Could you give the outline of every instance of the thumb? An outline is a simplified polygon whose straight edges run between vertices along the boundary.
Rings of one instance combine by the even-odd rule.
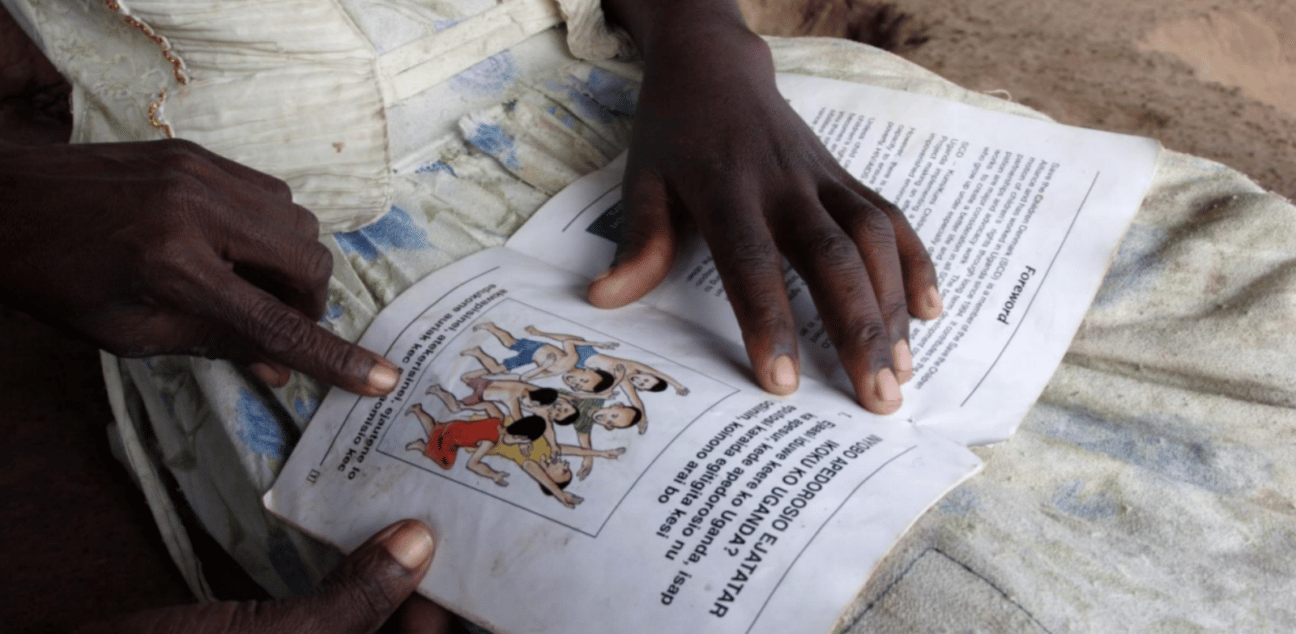
[[[656,287],[667,275],[673,263],[678,247],[678,241],[681,230],[671,212],[670,196],[664,183],[658,175],[649,171],[636,170],[625,180],[624,215],[621,225],[621,234],[615,258],[607,271],[591,283],[588,292],[588,301],[600,308],[617,308],[638,300]]]
[[[302,624],[296,627],[297,631],[364,633],[376,631],[416,589],[429,567],[434,549],[434,539],[428,527],[416,520],[405,520],[388,527],[373,537],[346,558],[325,580],[320,594],[294,602],[289,607],[293,614],[290,621]],[[313,623],[314,627],[305,627],[306,623]]]
[[[407,520],[393,525],[374,536],[350,555],[325,579],[320,592],[314,596],[261,602],[254,601],[199,604],[144,611],[82,628],[80,634],[100,633],[167,634],[182,632],[189,634],[266,634],[282,632],[312,632],[320,634],[366,634],[376,631],[414,591],[428,569],[434,547],[433,538],[428,528],[419,521]]]

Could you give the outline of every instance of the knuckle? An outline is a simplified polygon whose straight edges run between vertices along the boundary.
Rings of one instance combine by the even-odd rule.
[[[746,328],[754,333],[764,333],[771,334],[791,332],[795,326],[790,314],[780,310],[771,309],[767,303],[762,308],[747,315],[744,321]]]
[[[879,210],[875,209],[856,214],[853,221],[852,232],[861,244],[873,248],[895,248],[896,240],[895,230],[890,218],[886,213]]]
[[[836,165],[836,160],[822,161],[819,152],[823,147],[815,138],[813,141],[807,144],[796,144],[789,146],[780,146],[772,153],[771,162],[781,173],[792,174],[799,172],[804,172],[808,169],[817,171],[823,164]]]
[[[204,288],[204,275],[193,262],[193,255],[198,247],[192,239],[173,235],[163,237],[149,245],[148,251],[142,252],[137,288],[159,298],[181,303],[196,296],[195,290]]]
[[[629,177],[633,180],[628,181],[623,188],[624,194],[622,204],[626,216],[631,217],[642,215],[649,210],[666,209],[670,203],[670,197],[666,192],[664,187],[655,175],[641,173]]]
[[[883,311],[885,323],[890,324],[891,335],[891,339],[907,339],[909,330],[909,312],[907,304],[902,294],[898,302],[894,302],[883,304]]]
[[[836,227],[830,226],[821,226],[808,230],[801,238],[801,250],[805,253],[801,257],[811,256],[820,266],[836,269],[846,267],[857,267],[861,262],[859,251],[856,245],[846,234]]]
[[[204,214],[210,214],[212,202],[204,190],[200,177],[180,171],[172,170],[164,176],[158,186],[150,192],[144,202],[147,226],[145,230],[150,236],[166,239],[202,225],[201,219]]]
[[[885,297],[879,298],[884,320],[888,323],[902,322],[907,324],[908,318],[908,306],[903,292],[898,291],[894,293],[890,293]]]
[[[266,188],[272,196],[288,200],[292,200],[292,189],[285,180],[272,176],[266,174]],[[313,214],[310,214],[313,220]]]
[[[174,139],[169,142],[169,146],[165,155],[168,167],[175,172],[197,175],[205,173],[211,168],[211,164],[199,146],[193,142],[181,139]]]
[[[363,577],[353,578],[349,585],[352,607],[364,622],[375,623],[380,623],[395,610],[396,605],[380,583],[373,579]]]
[[[318,241],[310,241],[304,247],[304,252],[300,260],[302,264],[302,272],[312,288],[320,288],[326,286],[332,274],[333,268],[333,256],[330,250]]]
[[[312,212],[303,207],[297,206],[300,211],[301,217],[299,224],[303,233],[314,236],[318,236],[320,232],[320,223],[317,216]],[[286,197],[291,201],[291,191],[286,192]],[[283,186],[287,187],[286,182]]]
[[[147,253],[142,254],[145,262],[159,269],[169,271],[186,268],[187,263],[191,260],[197,246],[196,241],[179,231],[165,231],[154,240]]]
[[[916,248],[911,249],[912,253],[907,254],[908,266],[916,268],[915,272],[921,274],[925,277],[930,278],[926,283],[933,284],[936,282],[936,276],[934,263],[927,249],[919,243]]]
[[[876,349],[889,349],[890,338],[884,325],[879,319],[862,319],[845,324],[840,330],[836,340],[841,347],[854,347],[865,350]]]
[[[267,355],[277,356],[292,352],[304,350],[313,338],[315,325],[274,299],[265,299],[248,312],[247,331]]]
[[[774,245],[763,240],[746,238],[731,240],[723,249],[719,250],[716,254],[726,266],[736,273],[747,275],[758,275],[777,272],[781,267]]]
[[[728,294],[731,304],[744,332],[753,333],[767,333],[790,332],[794,329],[794,322],[790,313],[785,309],[786,301],[786,294],[780,279],[777,283],[755,284],[745,284],[741,291],[737,290]]]

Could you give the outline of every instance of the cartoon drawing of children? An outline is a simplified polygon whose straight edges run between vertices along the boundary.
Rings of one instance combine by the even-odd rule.
[[[492,401],[505,405],[514,417],[522,417],[524,411],[541,415],[554,424],[569,424],[575,421],[578,413],[568,398],[551,388],[543,388],[523,380],[519,375],[508,373],[509,369],[477,347],[459,353],[477,359],[484,369],[468,372],[461,376],[461,381],[473,390],[472,394],[460,401],[464,407],[479,408],[484,401]],[[432,394],[432,387],[427,391]]]
[[[428,441],[413,441],[405,448],[421,451],[447,470],[453,465],[455,452],[460,448],[472,446],[476,448],[467,466],[470,471],[487,478],[502,486],[507,486],[506,475],[482,461],[486,456],[500,456],[515,463],[538,483],[542,492],[553,497],[569,508],[573,508],[582,501],[581,497],[564,491],[572,479],[570,467],[560,456],[561,451],[577,456],[616,459],[624,452],[624,448],[601,451],[576,446],[557,444],[553,439],[552,425],[539,414],[530,414],[505,427],[503,423],[505,416],[497,403],[488,402],[469,408],[448,391],[434,385],[427,391],[438,396],[453,414],[468,409],[483,411],[495,424],[496,436],[490,436],[489,424],[473,421],[474,426],[441,431],[440,427],[470,421],[454,421],[440,425],[417,403],[407,411],[418,418],[429,435]],[[450,454],[448,461],[444,461],[446,452]]]
[[[515,352],[514,356],[498,361],[483,352],[480,347],[464,352],[477,358],[485,368],[502,368],[506,373],[531,364],[536,367],[522,376],[522,381],[551,376],[556,376],[578,366],[585,370],[585,361],[597,353],[596,348],[612,349],[620,345],[614,342],[589,342],[575,337],[569,342],[564,342],[561,348],[550,343],[526,338],[518,339],[492,322],[484,322],[473,326],[474,331],[484,330],[490,333],[504,346]],[[589,392],[603,392],[612,388],[615,378],[611,372],[605,370],[599,375],[596,370],[590,385],[582,390]],[[528,333],[534,328],[528,326]]]
[[[606,399],[594,398],[577,398],[574,405],[579,412],[579,417],[571,426],[576,433],[579,445],[593,451],[591,433],[595,426],[601,426],[610,431],[639,425],[641,434],[646,427],[642,411],[632,406],[616,403],[606,404]],[[587,456],[582,459],[582,465],[577,474],[578,479],[584,480],[592,471],[594,461],[592,457]]]
[[[621,387],[633,405],[642,413],[646,411],[638,390],[661,392],[671,385],[681,397],[688,394],[688,389],[670,376],[644,363],[607,355],[599,350],[618,347],[616,342],[591,342],[577,336],[543,332],[532,326],[526,327],[526,333],[560,342],[562,347],[532,339],[518,339],[489,321],[474,326],[474,330],[487,330],[502,344],[518,354],[498,363],[479,348],[467,352],[482,361],[484,367],[491,367],[487,362],[493,362],[510,370],[534,363],[534,369],[522,375],[523,380],[562,375],[563,382],[579,397],[607,397],[614,388]],[[641,429],[647,429],[645,418]]]
[[[472,420],[437,421],[416,402],[407,410],[407,414],[416,416],[427,435],[427,440],[414,440],[406,445],[406,450],[419,451],[447,471],[455,465],[458,449],[473,448],[474,452],[466,466],[470,471],[494,481],[498,485],[507,487],[506,474],[495,470],[481,461],[497,444],[526,445],[543,437],[545,422],[539,416],[531,416],[520,419],[506,426],[501,412],[496,408],[487,412],[487,418]]]
[[[466,383],[474,388],[474,393],[462,401],[436,383],[428,387],[425,393],[436,395],[452,413],[457,413],[466,410],[490,411],[498,406],[508,407],[510,418],[515,420],[530,416],[538,416],[544,422],[543,436],[551,447],[559,447],[554,430],[554,424],[569,424],[577,419],[579,415],[569,397],[561,396],[558,391],[551,388],[540,388],[525,382],[506,380],[495,381],[469,373],[464,375]],[[467,380],[471,376],[472,384]]]

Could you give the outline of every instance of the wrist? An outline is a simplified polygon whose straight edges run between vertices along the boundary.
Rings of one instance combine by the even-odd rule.
[[[762,42],[759,37],[749,29],[735,0],[603,0],[605,11],[609,19],[627,30],[645,59],[664,49],[688,48],[717,44],[751,46],[753,42]]]

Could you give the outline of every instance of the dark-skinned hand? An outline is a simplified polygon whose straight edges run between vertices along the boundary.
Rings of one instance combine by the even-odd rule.
[[[451,618],[448,612],[423,598],[411,595],[428,570],[434,549],[433,537],[427,527],[418,521],[406,520],[384,529],[347,557],[324,581],[318,593],[312,596],[277,600],[198,604],[143,611],[86,626],[78,630],[78,634],[366,634],[380,630],[426,634],[438,634],[450,631]]]
[[[634,301],[653,289],[668,273],[686,227],[696,226],[709,247],[740,325],[757,383],[770,392],[787,395],[796,389],[799,379],[797,330],[784,282],[784,257],[804,279],[862,405],[875,413],[890,414],[901,406],[900,384],[912,377],[912,359],[908,344],[908,317],[935,319],[943,310],[934,269],[924,247],[900,211],[844,171],[777,91],[769,47],[747,28],[733,0],[603,0],[611,18],[628,29],[644,57],[645,71],[623,188],[626,213],[618,255],[611,269],[591,285],[588,298],[598,307],[616,307]]]
[[[332,269],[331,253],[318,241],[318,221],[308,210],[294,204],[285,182],[216,155],[190,142],[178,141],[22,147],[0,144],[0,189],[6,196],[0,212],[0,286],[6,303],[79,334],[112,353],[130,357],[174,352],[241,361],[271,385],[283,385],[291,367],[347,390],[373,397],[390,391],[399,376],[396,367],[378,355],[340,339],[316,323],[325,310],[327,285]]]

